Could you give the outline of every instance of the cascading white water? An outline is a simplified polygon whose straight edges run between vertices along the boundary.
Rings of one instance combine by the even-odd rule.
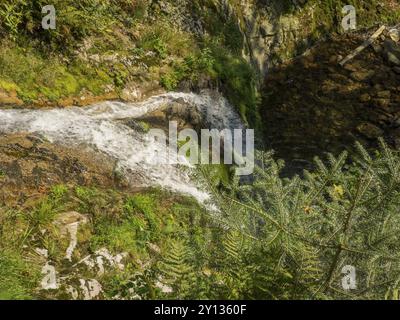
[[[201,190],[190,178],[190,172],[180,166],[165,164],[152,165],[148,159],[154,158],[154,140],[150,140],[145,134],[134,130],[117,120],[141,117],[162,107],[169,103],[179,100],[189,107],[196,108],[203,116],[209,128],[221,129],[235,129],[244,128],[241,119],[225,99],[216,93],[204,92],[200,94],[188,93],[169,93],[153,97],[141,103],[125,103],[113,101],[100,103],[84,108],[73,107],[64,109],[38,110],[0,110],[0,132],[7,133],[14,133],[25,132],[41,134],[53,143],[76,146],[84,144],[117,160],[119,169],[127,175],[132,185],[137,186],[159,186],[177,192],[193,196],[201,203],[206,203],[211,198],[207,192]],[[182,164],[190,167],[189,163]]]

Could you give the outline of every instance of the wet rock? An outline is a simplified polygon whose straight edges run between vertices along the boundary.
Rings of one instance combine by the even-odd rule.
[[[348,82],[349,80],[349,78],[348,77],[338,73],[332,73],[330,74],[330,78],[331,78],[337,83],[344,84]]]
[[[188,109],[186,105],[184,104],[178,103],[174,103],[169,107],[168,111],[168,115],[182,118],[186,118],[188,114]]]
[[[343,68],[348,71],[353,72],[358,72],[359,70],[359,66],[353,65],[355,64],[347,63],[349,64],[345,64]]]
[[[147,133],[149,130],[150,129],[148,124],[146,122],[142,121],[138,121],[135,119],[125,119],[121,121],[121,122],[135,131],[142,133]]]
[[[367,147],[375,147],[376,143],[375,137],[386,136],[390,133],[400,101],[399,78],[392,69],[399,66],[389,65],[384,53],[377,54],[369,48],[342,67],[336,64],[333,57],[339,54],[345,56],[349,54],[352,48],[356,48],[364,40],[352,35],[345,38],[334,39],[321,44],[312,52],[313,60],[319,62],[317,66],[304,63],[305,58],[301,58],[289,64],[284,65],[278,69],[271,70],[266,80],[266,88],[261,109],[262,119],[265,129],[265,139],[271,142],[272,147],[277,151],[278,156],[284,159],[291,164],[298,159],[312,161],[310,154],[317,154],[319,149],[327,149],[331,152],[340,152],[344,143],[351,145],[355,139],[361,139]],[[295,152],[294,147],[301,146],[304,151]],[[294,79],[294,84],[287,85],[287,79]],[[383,46],[380,41],[376,41],[380,51]],[[312,77],[300,76],[303,74],[312,74]],[[328,137],[330,143],[324,142]],[[297,98],[299,92],[302,98]],[[353,136],[356,132],[361,134]],[[297,167],[292,170],[297,171]]]
[[[192,108],[189,113],[189,118],[190,124],[194,126],[195,127],[199,126],[203,122],[203,118],[199,111]]]
[[[165,109],[160,109],[145,115],[144,116],[137,119],[139,121],[145,122],[146,123],[152,128],[159,128],[167,130],[168,128],[168,119],[166,114]]]
[[[118,187],[123,183],[122,179],[118,180],[114,177],[114,161],[89,149],[79,148],[71,148],[52,144],[39,136],[35,135],[18,134],[14,135],[0,135],[0,169],[4,174],[2,178],[4,183],[0,197],[0,201],[10,205],[21,197],[26,193],[39,192],[43,192],[52,185],[72,183],[83,185],[90,185],[94,183],[99,186],[110,187]]]
[[[24,105],[22,100],[18,98],[16,91],[7,92],[3,90],[0,89],[0,105],[20,106]]]
[[[201,114],[195,106],[185,104],[176,102],[167,109],[167,118],[170,120],[175,120],[179,122],[179,127],[196,127],[202,123],[203,118]]]
[[[151,96],[159,94],[165,93],[165,90],[160,86],[158,82],[154,81],[143,81],[139,83],[133,82],[128,83],[122,91],[120,96],[122,100],[129,102],[134,102],[141,101]]]
[[[368,114],[368,119],[373,122],[375,123],[379,123],[380,125],[384,125],[391,122],[393,118],[392,114],[380,109],[375,109]]]
[[[8,163],[4,163],[1,165],[2,171],[6,175],[10,182],[20,187],[23,183],[23,174],[22,169],[18,161],[14,160]]]

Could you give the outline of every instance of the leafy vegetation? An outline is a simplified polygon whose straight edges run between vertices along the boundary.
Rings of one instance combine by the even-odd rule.
[[[16,93],[23,102],[38,105],[84,103],[86,96],[100,96],[113,93],[112,97],[118,97],[129,82],[142,83],[148,81],[158,81],[166,90],[175,90],[183,83],[195,88],[207,80],[208,85],[220,88],[223,92],[238,109],[243,118],[251,127],[258,128],[260,124],[258,112],[259,98],[257,92],[259,80],[251,65],[243,57],[243,52],[249,53],[243,31],[246,26],[241,12],[240,1],[230,1],[233,12],[227,13],[226,8],[217,1],[199,0],[177,4],[173,1],[164,1],[162,5],[174,8],[171,12],[160,9],[158,2],[149,0],[124,1],[106,0],[86,0],[82,1],[58,0],[52,2],[57,11],[56,30],[45,30],[40,26],[44,15],[41,10],[48,3],[42,0],[4,0],[0,6],[0,36],[2,43],[0,54],[0,89],[10,94]],[[339,31],[343,4],[354,4],[358,10],[358,21],[360,26],[371,26],[378,16],[381,22],[394,23],[398,17],[398,10],[389,3],[381,4],[376,1],[326,1],[314,0],[305,2],[302,8],[289,1],[276,1],[269,4],[277,13],[299,17],[302,21],[306,21],[304,34],[315,40],[327,32]],[[181,9],[191,13],[195,20],[200,19],[205,30],[195,33],[187,31],[181,23],[170,21],[185,13],[179,13]]]
[[[234,191],[235,197],[241,201],[225,199],[227,216],[231,218],[231,225],[238,230],[246,230],[248,241],[253,247],[246,256],[246,266],[258,271],[249,273],[250,279],[240,297],[248,297],[278,299],[330,299],[334,298],[349,299],[382,299],[387,293],[397,289],[399,279],[398,234],[398,220],[400,165],[398,152],[391,151],[382,141],[382,147],[375,157],[371,157],[360,144],[356,145],[359,151],[353,162],[348,164],[346,152],[336,158],[329,154],[328,166],[316,158],[317,171],[304,173],[304,178],[282,179],[278,176],[284,164],[271,160],[270,156],[262,155],[262,169],[258,167],[254,185],[240,187]],[[343,291],[342,282],[342,268],[349,265],[355,267],[357,274],[357,290]]]
[[[400,278],[399,261],[399,231],[400,155],[382,143],[382,149],[372,157],[358,144],[359,153],[349,162],[345,153],[336,158],[330,155],[328,165],[316,158],[317,171],[304,173],[304,178],[280,179],[283,163],[274,161],[270,154],[259,154],[260,163],[252,185],[232,185],[214,193],[221,211],[211,215],[192,200],[155,190],[133,195],[122,194],[117,191],[78,187],[55,186],[49,195],[37,201],[25,212],[2,210],[0,215],[2,230],[0,243],[2,280],[0,284],[2,298],[34,298],[42,295],[37,289],[40,261],[31,258],[33,248],[46,248],[56,265],[61,264],[66,246],[55,233],[53,221],[59,212],[66,210],[77,210],[91,219],[90,228],[80,236],[79,256],[106,247],[114,253],[125,252],[129,254],[125,269],[106,274],[101,278],[106,298],[121,297],[125,298],[240,299],[395,299]],[[342,286],[342,268],[348,264],[356,269],[357,290],[345,291]],[[43,234],[43,228],[50,231]]]
[[[282,162],[274,161],[271,154],[260,153],[254,181],[247,185],[233,180],[229,167],[215,166],[203,171],[220,211],[210,213],[192,199],[158,190],[143,190],[134,194],[91,187],[57,185],[49,191],[12,208],[5,206],[0,209],[0,299],[64,298],[65,292],[43,292],[39,287],[44,262],[35,249],[44,248],[57,268],[67,273],[65,254],[68,244],[55,223],[60,214],[74,210],[88,218],[88,226],[78,231],[79,245],[74,254],[74,262],[105,247],[114,254],[127,253],[125,268],[100,275],[105,298],[142,299],[346,299],[398,299],[400,275],[399,244],[400,155],[382,143],[382,149],[371,156],[358,144],[358,155],[349,159],[346,154],[328,157],[328,164],[316,158],[317,170],[289,179],[281,179]],[[0,50],[0,90],[9,93],[15,92],[25,103],[57,103],[61,100],[86,94],[99,95],[112,91],[119,93],[129,82],[157,80],[166,90],[174,90],[184,85],[196,89],[204,79],[212,86],[220,88],[241,113],[243,119],[253,127],[259,126],[257,84],[257,74],[241,54],[247,47],[241,29],[243,21],[223,12],[214,0],[195,0],[187,4],[193,13],[204,20],[205,32],[196,35],[170,22],[168,13],[161,13],[156,5],[157,1],[59,0],[53,2],[58,10],[56,30],[44,30],[40,27],[42,0],[5,0],[0,5],[0,34],[3,46]],[[317,8],[309,30],[316,38],[338,23],[342,1],[314,1],[304,4]],[[341,285],[342,268],[347,265],[356,267],[357,289],[346,292]],[[378,2],[350,1],[360,7],[362,25],[371,25]],[[284,14],[297,10],[292,1],[282,1]],[[383,7],[383,14],[389,22],[399,15]],[[231,1],[234,8],[238,9],[241,1]]]
[[[34,289],[38,283],[40,274],[39,273],[40,270],[35,263],[24,258],[22,248],[26,242],[26,238],[31,230],[22,218],[21,213],[10,210],[1,210],[0,219],[0,300],[9,299],[33,299]]]
[[[46,3],[40,0],[30,1],[20,0],[16,1],[6,0],[0,6],[0,36],[3,45],[0,51],[0,89],[10,94],[16,93],[23,102],[37,105],[82,103],[81,96],[100,96],[112,92],[118,95],[128,82],[159,81],[161,86],[168,90],[176,90],[183,81],[196,88],[199,82],[206,79],[214,86],[222,86],[224,92],[239,109],[244,119],[253,125],[257,122],[256,78],[251,66],[240,56],[243,45],[243,37],[232,16],[227,18],[212,1],[197,1],[189,5],[194,11],[203,14],[211,33],[209,38],[192,34],[169,22],[171,17],[157,11],[157,3],[148,0],[133,1],[87,0],[78,2],[69,0],[58,0],[53,3],[57,11],[57,28],[53,30],[44,30],[41,26],[43,15],[41,9]],[[207,11],[201,10],[206,5]],[[153,23],[156,15],[157,22]]]

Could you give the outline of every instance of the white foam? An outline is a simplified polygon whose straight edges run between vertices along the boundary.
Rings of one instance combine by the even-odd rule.
[[[85,144],[117,160],[119,169],[129,176],[131,184],[137,186],[159,186],[177,192],[193,196],[201,203],[205,203],[211,198],[207,192],[201,190],[190,178],[190,170],[184,170],[179,166],[164,164],[151,165],[147,160],[153,158],[155,149],[154,142],[150,143],[149,138],[144,134],[136,131],[116,120],[120,119],[137,118],[159,109],[169,103],[179,100],[203,114],[209,127],[221,130],[227,128],[243,128],[240,118],[224,98],[214,93],[206,92],[201,94],[187,93],[169,93],[153,97],[141,103],[126,103],[111,101],[97,104],[83,108],[74,107],[63,109],[41,110],[0,110],[0,131],[6,133],[15,133],[22,132],[39,133],[52,142],[71,146]]]

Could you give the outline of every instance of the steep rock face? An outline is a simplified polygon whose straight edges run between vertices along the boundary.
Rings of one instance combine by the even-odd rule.
[[[200,37],[211,35],[216,27],[209,24],[209,15],[215,15],[224,24],[232,24],[231,28],[238,28],[241,33],[242,39],[238,41],[243,43],[242,54],[255,68],[260,75],[264,75],[268,67],[291,57],[296,50],[296,46],[301,43],[307,47],[308,41],[303,39],[309,31],[309,27],[304,28],[301,21],[306,13],[309,17],[313,17],[313,12],[302,10],[302,6],[308,1],[283,1],[247,0],[243,1],[221,0],[212,1],[207,0],[197,1],[189,1],[181,0],[172,2],[166,1],[154,1],[151,5],[151,15],[155,20],[158,14],[166,15],[171,18],[170,23]]]
[[[261,75],[265,75],[268,69],[304,53],[320,40],[333,33],[346,33],[341,24],[345,15],[342,11],[344,6],[338,1],[287,0],[280,1],[268,0],[254,0],[238,1],[220,0],[220,5],[227,15],[234,15],[237,19],[245,40],[246,47],[243,53]],[[356,11],[356,22],[357,30],[368,28],[377,24],[395,23],[397,15],[400,10],[400,6],[392,1],[380,1],[380,3],[366,2],[355,7]]]
[[[246,40],[247,50],[244,54],[262,76],[267,72],[268,68],[291,57],[295,53],[297,44],[304,42],[307,46],[307,41],[303,40],[306,29],[302,28],[300,19],[294,14],[285,14],[285,7],[278,3],[273,1],[244,1],[237,10],[240,17],[240,21],[244,36]]]
[[[213,26],[209,25],[206,18],[210,13],[205,14],[207,8],[213,8],[213,14],[218,15],[222,20],[226,19],[225,24],[233,22],[240,31],[243,38],[243,55],[255,68],[260,75],[264,75],[269,68],[305,52],[316,42],[328,34],[335,32],[344,33],[341,22],[345,15],[342,11],[343,5],[338,1],[298,0],[208,0],[188,1],[182,0],[171,2],[167,0],[153,1],[152,8],[158,8],[153,12],[162,13],[171,17],[171,22],[177,26],[181,26],[189,32],[203,36],[209,34]],[[356,8],[357,20],[357,29],[367,28],[379,23],[395,21],[396,13],[399,9],[399,5],[389,0],[377,4],[370,2],[361,4]]]

